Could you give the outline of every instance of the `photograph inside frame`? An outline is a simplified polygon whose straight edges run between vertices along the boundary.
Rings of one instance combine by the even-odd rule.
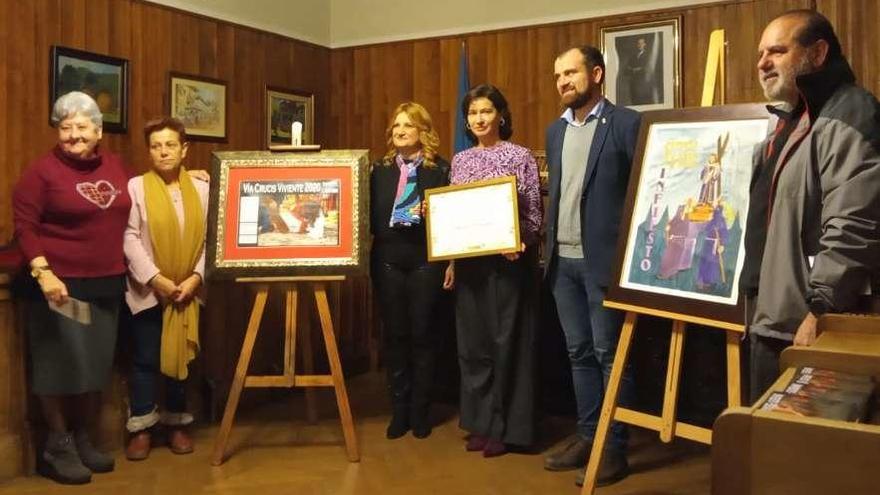
[[[340,180],[297,180],[257,181],[247,180],[240,183],[238,247],[287,246],[339,246],[339,206]]]
[[[626,247],[620,282],[623,288],[731,305],[737,304],[738,280],[744,257],[744,228],[749,199],[748,188],[754,148],[767,136],[769,121],[764,119],[653,124],[649,131]]]

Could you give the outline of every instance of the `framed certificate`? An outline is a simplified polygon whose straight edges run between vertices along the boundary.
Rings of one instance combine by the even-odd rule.
[[[426,223],[428,254],[429,261],[480,256],[517,251],[520,247],[520,235],[516,183],[514,175],[481,181],[426,190]]]

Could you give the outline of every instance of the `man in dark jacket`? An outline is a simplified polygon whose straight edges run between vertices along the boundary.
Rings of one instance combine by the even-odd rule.
[[[751,349],[751,398],[756,401],[779,375],[779,353],[790,344],[808,346],[816,340],[817,318],[828,311],[850,311],[880,265],[880,106],[872,94],[855,85],[855,77],[842,53],[840,44],[828,19],[811,10],[795,10],[777,17],[765,29],[759,45],[758,75],[767,100],[783,102],[769,109],[780,118],[774,133],[766,140],[755,159],[745,242],[746,252],[740,287],[747,300]]]
[[[603,97],[601,87],[604,76],[604,60],[596,47],[584,46],[565,51],[555,60],[556,85],[566,112],[547,129],[546,149],[549,177],[549,199],[546,218],[545,274],[552,288],[571,363],[578,415],[577,434],[564,448],[545,459],[545,469],[557,471],[584,468],[591,448],[614,358],[623,319],[622,312],[603,307],[603,302],[610,278],[620,221],[640,120],[640,114],[626,108],[617,107]],[[625,477],[628,471],[625,453],[627,436],[624,424],[614,423],[598,474],[597,485],[608,484]],[[624,372],[620,387],[619,404],[628,405],[633,391],[633,382],[628,372]]]

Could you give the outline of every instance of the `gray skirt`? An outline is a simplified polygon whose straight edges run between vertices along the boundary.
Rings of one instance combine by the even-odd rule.
[[[108,385],[115,349],[121,298],[114,297],[90,300],[91,324],[85,325],[51,310],[45,299],[28,301],[27,326],[31,363],[31,383],[33,393],[37,395],[69,395],[100,391]]]

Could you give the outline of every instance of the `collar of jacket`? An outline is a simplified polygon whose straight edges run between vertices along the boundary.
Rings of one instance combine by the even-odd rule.
[[[815,120],[824,105],[841,85],[855,83],[856,78],[845,57],[841,56],[836,59],[832,60],[824,67],[817,71],[796,77],[796,84],[811,120]]]

